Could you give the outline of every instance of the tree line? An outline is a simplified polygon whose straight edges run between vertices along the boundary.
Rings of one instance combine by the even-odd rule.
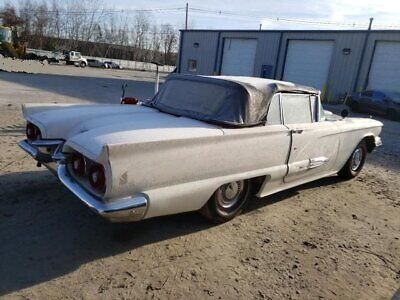
[[[60,50],[71,50],[80,51],[83,55],[98,56],[120,59],[125,59],[148,62],[157,61],[167,65],[175,65],[177,48],[179,36],[178,31],[170,24],[157,24],[152,22],[151,13],[143,10],[122,12],[109,8],[100,0],[20,0],[17,5],[11,2],[4,4],[0,9],[0,16],[4,26],[12,28],[14,43],[22,43],[31,48],[55,51]]]

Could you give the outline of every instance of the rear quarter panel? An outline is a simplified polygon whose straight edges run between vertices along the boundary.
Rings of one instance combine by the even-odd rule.
[[[267,126],[263,127],[224,130],[224,135],[189,139],[169,140],[137,144],[117,145],[108,145],[108,151],[110,168],[112,173],[111,187],[109,195],[109,202],[113,198],[131,195],[137,193],[146,193],[149,197],[149,209],[145,217],[152,217],[200,209],[204,205],[219,186],[232,181],[256,177],[268,174],[272,174],[277,180],[281,180],[286,172],[285,161],[289,152],[290,136],[288,129],[283,126]]]

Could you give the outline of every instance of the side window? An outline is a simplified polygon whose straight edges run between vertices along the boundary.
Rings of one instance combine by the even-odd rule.
[[[277,94],[275,95],[274,95],[269,106],[266,123],[269,125],[277,125],[281,124],[281,117],[280,106],[279,95]]]
[[[310,101],[312,116],[312,121],[315,122],[321,122],[326,120],[325,117],[325,115],[323,107],[318,96],[314,95],[311,95],[310,97]]]
[[[310,99],[309,95],[291,94],[282,94],[282,104],[285,124],[311,123],[312,121],[311,111],[310,104]]]
[[[319,107],[318,106],[318,99],[317,97],[312,95],[311,97],[310,95],[310,101],[312,117],[312,121],[314,122],[318,122]]]
[[[326,121],[325,113],[322,105],[320,102],[321,101],[317,101],[319,102],[319,120],[320,122],[325,121]]]

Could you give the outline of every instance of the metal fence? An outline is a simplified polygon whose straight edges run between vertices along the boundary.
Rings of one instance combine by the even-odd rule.
[[[156,65],[151,63],[136,61],[125,60],[119,59],[114,59],[101,57],[83,56],[84,58],[89,59],[96,59],[102,62],[106,61],[110,61],[119,64],[122,68],[129,69],[137,70],[152,71],[156,71]],[[27,48],[27,53],[33,53],[37,55],[51,57],[55,57],[56,53],[54,52],[43,50]],[[175,68],[175,66],[164,65],[166,66],[160,66],[159,69],[160,72],[172,72]]]

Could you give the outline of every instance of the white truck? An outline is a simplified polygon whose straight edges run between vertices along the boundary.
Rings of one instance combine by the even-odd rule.
[[[85,68],[88,64],[87,59],[83,57],[82,57],[80,52],[72,51],[68,51],[65,55],[65,59],[67,64],[73,64],[80,67]]]

